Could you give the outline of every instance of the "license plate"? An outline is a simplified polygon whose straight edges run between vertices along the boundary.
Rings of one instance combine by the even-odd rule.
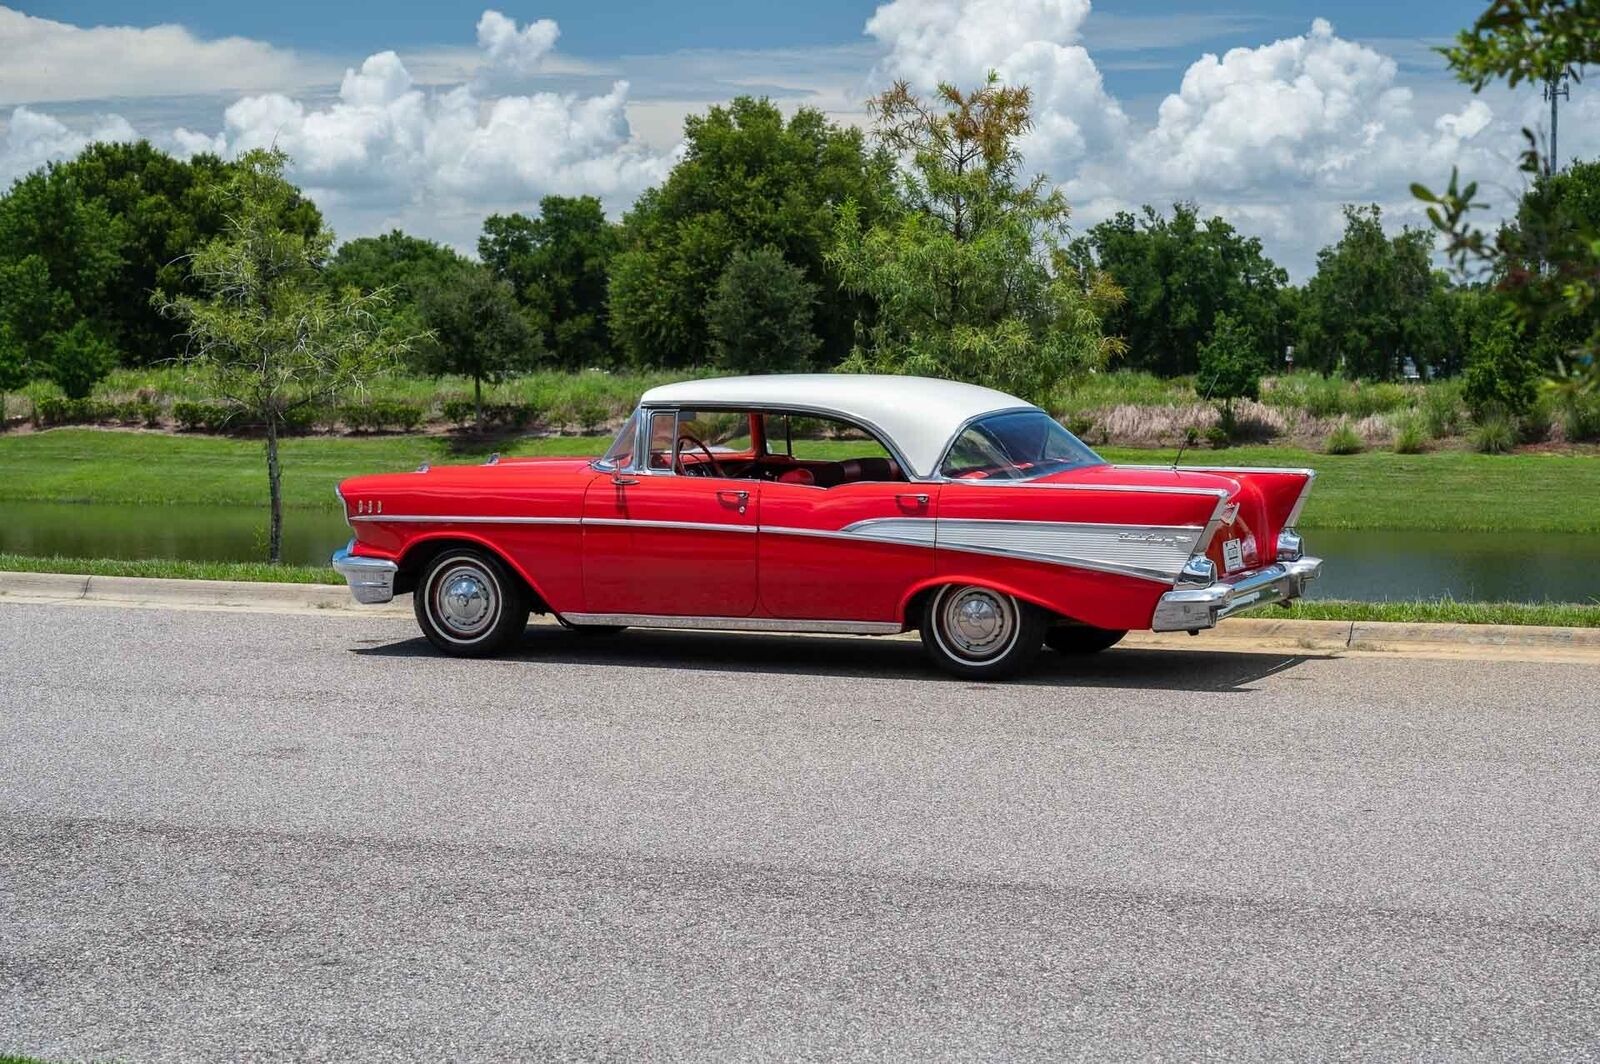
[[[1240,540],[1226,540],[1223,545],[1224,566],[1226,572],[1231,573],[1241,570],[1244,566],[1242,546]]]

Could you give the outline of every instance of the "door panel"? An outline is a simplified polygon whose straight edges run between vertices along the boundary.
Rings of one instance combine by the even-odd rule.
[[[897,621],[900,602],[912,586],[934,574],[933,519],[938,503],[938,485],[897,482],[850,483],[827,489],[788,483],[762,484],[759,556],[761,603],[765,611],[778,618]]]
[[[599,477],[590,486],[585,496],[583,534],[583,580],[586,612],[687,616],[740,617],[753,613],[758,599],[756,515],[760,482],[670,475],[635,474],[619,478]]]

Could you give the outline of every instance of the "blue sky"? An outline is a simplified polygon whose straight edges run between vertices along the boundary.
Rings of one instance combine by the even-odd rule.
[[[143,136],[172,151],[234,153],[265,142],[283,145],[295,159],[295,174],[345,237],[401,226],[469,249],[485,213],[531,207],[543,193],[596,193],[617,214],[671,167],[684,116],[743,92],[769,95],[784,107],[815,106],[840,123],[864,123],[863,99],[890,79],[975,81],[987,68],[1035,86],[1037,129],[1025,145],[1030,163],[1063,187],[1082,226],[1139,204],[1191,199],[1253,233],[1298,277],[1310,271],[1317,249],[1337,236],[1344,202],[1380,202],[1394,224],[1421,219],[1407,189],[1411,180],[1443,181],[1458,164],[1510,203],[1516,193],[1517,130],[1542,118],[1533,92],[1474,95],[1454,81],[1431,49],[1471,22],[1488,0],[1176,3],[1164,0],[938,0],[812,0],[802,3],[689,0],[674,3],[281,0],[259,4],[163,0],[0,0],[0,181],[77,150],[89,140]],[[1563,155],[1600,151],[1600,105],[1585,85],[1564,124]]]

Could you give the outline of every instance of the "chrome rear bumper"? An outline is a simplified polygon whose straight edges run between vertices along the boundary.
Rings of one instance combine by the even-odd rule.
[[[1303,557],[1297,560],[1276,563],[1203,588],[1176,589],[1163,595],[1154,613],[1151,627],[1155,631],[1191,631],[1214,627],[1219,620],[1248,607],[1288,601],[1302,596],[1308,583],[1319,575],[1323,560],[1313,557]]]
[[[345,578],[356,601],[363,604],[378,604],[391,601],[394,597],[394,585],[398,567],[395,562],[385,559],[358,556],[351,553],[356,542],[352,539],[345,547],[335,552],[331,561],[333,568]]]

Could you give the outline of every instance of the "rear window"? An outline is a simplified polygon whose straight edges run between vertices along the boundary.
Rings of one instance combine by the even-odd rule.
[[[1042,410],[1025,410],[995,414],[979,419],[964,429],[953,442],[940,469],[942,476],[963,479],[1026,479],[1086,466],[1104,464],[1104,460]]]

